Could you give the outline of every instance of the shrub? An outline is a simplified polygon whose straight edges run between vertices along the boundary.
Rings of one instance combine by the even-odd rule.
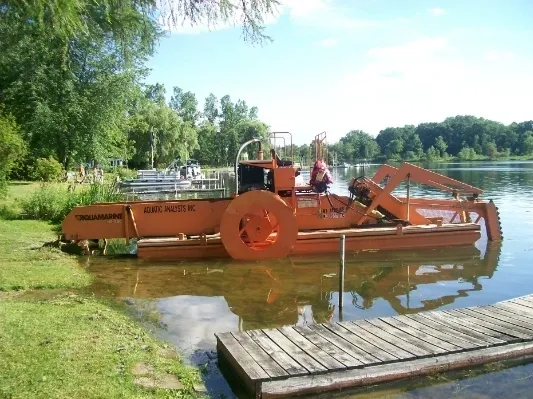
[[[92,184],[88,187],[79,187],[79,190],[68,191],[64,185],[45,183],[28,198],[23,200],[21,204],[25,218],[50,221],[54,223],[60,223],[71,210],[76,206],[105,202],[114,202],[122,200],[122,195],[114,184]]]
[[[465,147],[461,149],[461,150],[458,154],[458,158],[461,160],[472,160],[476,159],[477,155],[474,149],[473,148]]]
[[[120,178],[122,180],[130,178],[135,178],[137,175],[137,171],[122,167],[118,167],[116,170],[116,176],[117,174]]]
[[[56,181],[60,179],[64,174],[63,166],[53,157],[51,156],[47,158],[38,158],[35,163],[32,169],[31,173],[31,177],[36,180],[41,180],[47,182]]]
[[[22,200],[21,204],[24,217],[32,219],[56,221],[61,220],[64,215],[64,211],[66,204],[68,194],[65,188],[57,185],[49,184],[43,184],[40,188],[32,193],[29,197]]]

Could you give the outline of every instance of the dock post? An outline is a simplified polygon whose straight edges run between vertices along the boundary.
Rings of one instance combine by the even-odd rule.
[[[343,309],[343,299],[344,289],[345,255],[345,235],[341,235],[340,240],[340,260],[339,283],[339,321],[343,321],[343,317],[342,313]]]

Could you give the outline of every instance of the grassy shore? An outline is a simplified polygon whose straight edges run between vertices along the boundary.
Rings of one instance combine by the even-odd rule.
[[[32,220],[10,220],[20,212],[20,199],[38,188],[39,184],[15,184],[10,186],[10,196],[0,203],[4,218],[0,218],[0,360],[0,398],[102,398],[199,397],[192,387],[201,381],[198,372],[182,362],[176,352],[150,335],[138,322],[129,317],[121,306],[115,302],[95,298],[90,294],[91,277],[80,265],[76,257],[64,254],[56,248],[42,245],[57,239],[56,226],[47,222]]]

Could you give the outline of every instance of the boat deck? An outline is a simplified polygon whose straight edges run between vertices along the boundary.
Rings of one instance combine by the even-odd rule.
[[[280,398],[357,387],[488,363],[493,361],[533,355],[533,294],[487,306],[441,311],[422,312],[417,314],[344,322],[303,326],[289,326],[278,328],[216,334],[218,355],[256,398]]]

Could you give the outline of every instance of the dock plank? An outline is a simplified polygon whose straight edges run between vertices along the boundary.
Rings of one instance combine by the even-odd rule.
[[[365,330],[356,327],[353,323],[345,322],[339,322],[337,324],[347,329],[358,336],[362,339],[379,347],[398,358],[399,359],[412,359],[417,357],[409,352],[397,347],[382,339],[377,336],[370,333]]]
[[[299,375],[308,374],[308,370],[293,359],[260,330],[251,330],[247,332],[251,338],[253,340],[290,375]]]
[[[323,325],[310,325],[309,328],[316,333],[324,338],[334,345],[345,351],[347,353],[364,364],[373,364],[380,363],[379,359],[369,354],[358,347],[345,340],[344,338],[340,337],[329,330]]]
[[[517,298],[517,299],[509,301],[511,303],[515,303],[527,308],[531,309],[532,313],[533,311],[533,302],[526,301],[520,298]]]
[[[456,338],[470,343],[477,347],[484,347],[490,344],[489,343],[458,331],[449,326],[445,326],[435,322],[425,317],[421,314],[415,314],[405,316],[409,318],[416,321],[429,327],[447,334]]]
[[[519,297],[518,299],[525,301],[532,302],[533,304],[533,295],[526,295],[528,296]]]
[[[412,324],[416,324],[416,322],[413,322],[407,319],[405,323],[393,317],[390,317],[381,319],[385,322],[417,338],[426,343],[431,344],[431,350],[435,351],[435,353],[443,353],[448,352],[450,353],[462,350],[463,348],[459,346],[454,345],[444,340],[435,338],[434,336],[428,334],[419,328],[411,326]]]
[[[468,341],[463,340],[447,333],[437,330],[422,323],[414,319],[407,317],[407,315],[403,315],[399,316],[396,316],[393,318],[414,328],[419,329],[429,335],[458,347],[462,348],[463,350],[475,348],[476,346]]]
[[[522,320],[522,318],[513,314],[512,316],[508,313],[497,308],[484,307],[486,308],[464,309],[471,311],[475,313],[480,313],[491,317],[505,322],[511,325],[519,326],[529,330],[533,330],[533,320]]]
[[[329,370],[337,370],[346,369],[346,366],[324,351],[303,336],[291,327],[287,326],[284,326],[278,329],[280,332],[295,344],[308,355],[313,358]]]
[[[399,329],[391,326],[379,319],[371,319],[367,320],[362,320],[354,321],[353,324],[377,336],[395,346],[403,349],[418,357],[430,356],[434,353],[431,346]]]
[[[311,373],[314,373],[327,371],[327,368],[318,362],[312,357],[308,355],[290,340],[286,337],[279,331],[275,329],[263,329],[262,332],[267,336],[296,361],[304,367]]]
[[[295,326],[294,329],[295,330],[319,348],[344,365],[345,367],[350,368],[361,366],[364,364],[359,360],[350,355],[340,348],[334,345],[330,342],[306,326],[305,327]]]
[[[369,320],[373,325],[381,326],[394,335],[397,335],[409,344],[407,346],[400,342],[400,345],[406,350],[413,352],[413,349],[418,349],[423,352],[414,354],[421,357],[441,353],[441,348],[431,343],[425,341],[417,337],[410,334],[399,326],[391,330],[384,321],[385,317],[383,320],[379,318],[379,324],[376,323],[376,320]]]
[[[270,378],[265,371],[248,353],[233,336],[231,333],[225,333],[217,335],[218,342],[217,349],[220,346],[224,352],[226,359],[234,366],[245,375],[247,379],[251,382],[258,380],[265,380]]]
[[[509,331],[512,331],[513,335],[523,339],[533,339],[533,332],[531,329],[522,327],[515,324],[511,324],[507,322],[491,316],[490,313],[488,315],[481,312],[479,310],[476,312],[470,309],[456,309],[456,311],[480,320],[484,323],[487,323],[487,327],[491,328],[490,325],[492,325],[496,328],[504,328]]]
[[[473,329],[463,325],[461,322],[455,319],[447,317],[443,314],[436,312],[423,312],[418,315],[425,318],[426,318],[442,326],[450,328],[461,333],[477,339],[481,342],[485,342],[487,345],[494,344],[496,345],[505,343],[507,341],[495,338],[488,334],[481,333]]]
[[[398,360],[398,358],[385,351],[379,347],[372,344],[362,339],[347,329],[342,327],[336,323],[324,325],[329,330],[343,338],[355,346],[368,353],[372,353],[374,357],[384,362],[388,362]]]
[[[512,313],[510,314],[515,314],[528,319],[533,319],[533,309],[524,308],[523,306],[509,302],[505,302],[507,303],[502,303],[493,305],[492,307],[495,308],[501,309],[504,311]]]
[[[519,339],[512,335],[499,331],[484,326],[479,323],[465,317],[460,318],[455,314],[449,313],[442,310],[439,314],[443,321],[455,323],[459,323],[467,328],[484,334],[502,341],[507,342],[517,341]]]
[[[248,353],[264,370],[271,378],[282,377],[286,376],[289,374],[281,367],[259,346],[250,338],[250,336],[244,333],[235,333],[235,332],[231,334],[238,342]]]
[[[262,384],[262,399],[284,398],[290,396],[311,394],[372,385],[382,382],[398,380],[453,370],[468,367],[478,366],[487,363],[522,356],[533,356],[533,343],[515,343],[508,346],[481,349],[473,352],[464,352],[440,356],[437,363],[435,358],[428,358],[411,360],[401,364],[389,364],[369,367],[362,369],[349,370],[328,375],[298,377],[293,379],[267,382]]]
[[[488,363],[492,361],[515,358],[533,359],[533,296],[526,296],[490,305],[447,310],[437,310],[412,314],[334,323],[314,324],[303,326],[287,326],[269,329],[217,334],[217,350],[248,389],[257,398],[277,398],[305,394],[313,394],[345,388],[362,386]]]

